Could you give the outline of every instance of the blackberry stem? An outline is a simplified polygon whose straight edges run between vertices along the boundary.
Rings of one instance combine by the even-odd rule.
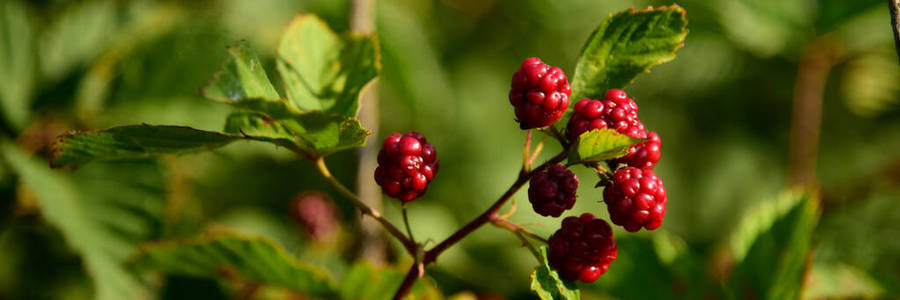
[[[409,223],[407,214],[406,203],[403,203],[401,206],[402,217],[407,231],[407,233],[410,239],[413,243],[416,243],[412,232]]]
[[[377,210],[366,204],[355,194],[351,191],[332,175],[322,157],[321,157],[316,160],[317,169],[326,180],[330,184],[340,192],[351,200],[351,201],[363,215],[368,215],[380,223],[387,231],[401,242],[409,254],[415,256],[416,250],[416,244],[389,221]]]

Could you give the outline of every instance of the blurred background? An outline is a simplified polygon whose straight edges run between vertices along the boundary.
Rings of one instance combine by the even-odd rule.
[[[137,123],[185,125],[207,130],[220,130],[230,107],[202,99],[198,93],[227,56],[224,46],[245,39],[262,57],[270,78],[280,87],[273,56],[283,27],[298,13],[316,13],[338,32],[350,30],[353,4],[350,0],[58,1],[2,1],[0,7],[0,129],[4,146],[0,177],[0,299],[85,299],[96,295],[94,281],[115,278],[142,242],[190,237],[216,227],[272,238],[306,263],[322,266],[338,279],[353,261],[366,258],[388,268],[406,268],[410,261],[392,244],[365,255],[372,239],[362,239],[357,212],[317,174],[311,163],[270,145],[240,143],[205,154],[125,162],[94,163],[75,170],[48,170],[45,159],[56,136],[70,129],[100,128]],[[596,284],[582,286],[586,299],[687,298],[721,299],[729,268],[723,250],[745,214],[795,184],[818,186],[821,212],[805,274],[804,298],[900,298],[900,155],[900,72],[885,1],[863,0],[683,0],[691,31],[674,61],[655,67],[625,90],[639,103],[642,122],[661,136],[664,152],[656,171],[665,182],[669,199],[665,223],[657,232],[615,233],[620,244],[619,258]],[[378,80],[377,125],[380,131],[367,142],[377,145],[390,132],[420,131],[437,147],[442,169],[425,197],[408,206],[415,236],[433,246],[486,208],[516,179],[525,133],[519,130],[507,99],[510,78],[522,60],[535,55],[571,75],[581,47],[593,29],[611,13],[631,7],[669,4],[673,1],[415,0],[376,0],[373,21],[380,41],[383,70]],[[510,233],[487,225],[447,252],[429,269],[432,284],[444,295],[457,298],[534,299],[528,287],[535,260]],[[145,274],[141,280],[155,298],[238,298],[228,280]],[[565,215],[587,212],[609,218],[590,170],[574,168],[582,182],[576,207]],[[541,217],[530,210],[525,192],[516,194],[518,209],[511,219],[546,237],[558,228],[560,219]],[[355,151],[347,151],[328,157],[333,172],[348,185],[355,186],[359,160]],[[46,196],[86,212],[59,224],[47,221],[50,212],[39,204]],[[320,223],[339,222],[341,226],[298,223],[297,209],[305,204],[323,211]],[[399,221],[399,204],[386,198],[382,209],[392,220]],[[546,159],[560,150],[548,137],[543,154]],[[72,242],[100,241],[88,250],[73,250]],[[372,170],[361,169],[361,177],[368,180]]]

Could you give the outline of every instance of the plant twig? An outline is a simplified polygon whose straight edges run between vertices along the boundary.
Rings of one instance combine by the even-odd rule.
[[[417,279],[421,278],[424,274],[424,270],[425,269],[421,268],[421,263],[414,263],[411,267],[407,274],[404,278],[400,286],[392,299],[396,300],[400,300],[409,293],[413,285]]]
[[[543,260],[539,252],[526,238],[522,232],[516,232],[513,232],[515,236],[519,238],[523,245],[525,247],[530,251],[535,258],[537,260],[538,264],[542,264]]]
[[[409,223],[407,214],[406,203],[403,203],[401,207],[402,216],[405,227],[406,227],[407,233],[410,239],[414,243],[415,243],[415,239],[411,230]]]
[[[316,165],[319,171],[326,180],[326,181],[351,200],[354,205],[359,209],[362,214],[368,215],[380,223],[386,230],[400,241],[409,254],[415,255],[416,251],[416,245],[411,239],[406,236],[395,226],[391,222],[384,218],[382,214],[377,210],[369,206],[363,202],[352,192],[332,175],[324,161],[321,157],[316,160]]]
[[[898,59],[900,59],[900,25],[897,24],[900,23],[900,0],[888,0],[888,2],[891,18],[891,22],[894,35],[895,45],[896,50],[898,55]]]
[[[532,137],[532,131],[530,128],[527,132],[526,137],[525,144],[523,148],[523,154],[522,169],[527,170],[531,169],[530,168],[529,160],[530,156],[530,152]]]
[[[495,218],[491,220],[492,225],[496,226],[496,227],[505,229],[517,234],[521,234],[525,236],[531,237],[533,239],[538,240],[546,244],[550,244],[548,240],[523,227],[520,225],[510,221],[503,218]]]
[[[438,256],[449,247],[458,242],[463,238],[483,225],[491,221],[492,218],[497,212],[512,196],[517,191],[529,180],[534,173],[550,166],[564,160],[567,152],[563,151],[533,170],[529,171],[520,171],[518,178],[510,187],[491,207],[440,243],[425,253],[424,264],[429,264],[435,262]]]

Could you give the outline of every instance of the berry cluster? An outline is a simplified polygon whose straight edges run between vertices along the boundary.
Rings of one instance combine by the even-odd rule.
[[[557,67],[552,67],[543,63],[539,58],[533,57],[525,60],[518,71],[512,76],[511,89],[509,95],[509,101],[514,106],[516,117],[521,129],[544,127],[552,124],[562,116],[569,106],[569,97],[571,93],[571,88],[563,71]]]
[[[606,161],[614,173],[601,173],[601,183],[606,186],[603,195],[612,222],[631,232],[642,229],[653,230],[661,226],[665,215],[667,196],[662,181],[652,170],[661,157],[661,140],[657,132],[648,132],[638,117],[638,106],[622,89],[610,89],[601,100],[583,98],[575,106],[566,128],[567,145],[574,144],[582,133],[597,129],[612,129],[617,132],[643,141],[631,146],[625,156]],[[588,212],[578,217],[566,217],[557,231],[550,237],[548,259],[551,266],[565,279],[589,283],[598,279],[616,258],[618,250],[610,224]],[[393,133],[385,139],[378,156],[378,166],[375,171],[375,179],[385,193],[406,203],[423,195],[439,167],[434,147],[419,133],[409,132],[404,135]],[[527,58],[512,78],[509,100],[514,107],[516,117],[522,129],[540,128],[552,125],[565,113],[569,105],[570,86],[562,69],[544,64],[539,58]],[[563,164],[556,164],[521,175],[531,175],[528,195],[534,211],[543,216],[558,217],[575,205],[579,178]]]
[[[549,240],[549,262],[559,273],[562,278],[569,280],[580,280],[586,283],[593,282],[608,270],[610,263],[616,259],[618,250],[611,227],[605,220],[595,218],[591,213],[585,213],[578,217],[567,217],[562,221],[561,228],[552,235]]]
[[[408,132],[404,135],[393,133],[384,140],[377,159],[378,165],[374,174],[375,180],[382,188],[385,194],[405,202],[409,202],[419,197],[425,193],[428,183],[433,179],[439,168],[439,164],[435,148],[426,139],[422,134],[415,132]]]
[[[614,173],[601,182],[606,186],[603,194],[612,223],[622,226],[625,230],[633,232],[643,228],[650,230],[658,228],[663,221],[667,199],[662,181],[652,170],[661,157],[661,140],[657,132],[648,132],[638,116],[638,105],[624,90],[611,89],[599,100],[585,98],[575,104],[573,113],[566,127],[566,135],[573,144],[583,133],[597,129],[611,129],[630,137],[645,140],[631,146],[625,156],[607,161]],[[612,231],[607,222],[585,213],[580,217],[569,217],[563,220],[561,228],[550,238],[550,263],[565,279],[592,282],[605,272],[616,256],[616,245],[612,238]],[[513,75],[509,98],[522,129],[548,126],[557,120],[567,106],[570,89],[561,70],[546,65],[536,58],[529,58],[522,63],[522,68]],[[575,205],[578,178],[561,163],[548,168],[534,172],[528,192],[530,204],[539,215],[557,217]],[[556,98],[567,96],[558,104]]]

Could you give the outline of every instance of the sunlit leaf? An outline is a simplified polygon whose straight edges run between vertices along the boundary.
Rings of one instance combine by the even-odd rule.
[[[550,267],[547,257],[547,247],[541,247],[541,256],[543,260],[541,265],[537,266],[531,275],[531,290],[537,294],[541,299],[546,300],[573,299],[580,299],[580,292],[574,283],[560,278],[557,272]]]
[[[162,270],[167,273],[204,277],[234,276],[257,283],[287,288],[308,296],[321,297],[329,297],[338,294],[332,281],[323,271],[301,263],[274,242],[261,238],[245,237],[229,233],[216,233],[211,235],[185,241],[154,243],[144,245],[136,263],[139,268]]]
[[[587,41],[577,62],[572,83],[573,99],[589,98],[601,99],[609,88],[623,88],[630,83],[640,74],[648,71],[652,66],[672,60],[675,56],[675,50],[681,47],[687,34],[685,12],[680,6],[672,5],[638,10],[632,9],[623,11],[609,17],[598,26]]]
[[[627,154],[630,146],[641,141],[641,139],[636,139],[620,133],[612,129],[597,129],[581,134],[570,149],[569,156],[570,163],[581,162],[598,162],[621,157]]]
[[[223,64],[222,70],[215,74],[211,82],[200,91],[206,98],[217,101],[240,104],[242,100],[256,98],[275,100],[281,99],[268,78],[260,60],[246,43],[239,43],[228,47],[229,56]]]
[[[285,83],[285,89],[291,102],[302,110],[316,110],[351,117],[355,116],[359,107],[359,93],[366,84],[376,76],[380,67],[376,40],[372,37],[349,34],[341,36],[333,32],[324,21],[312,15],[303,15],[294,19],[285,31],[278,48],[278,69]]]
[[[254,112],[235,112],[227,118],[225,132],[233,134],[241,134],[257,139],[263,139],[291,149],[298,149],[312,158],[325,156],[338,151],[358,147],[364,145],[367,137],[371,132],[361,126],[360,122],[355,118],[326,114],[319,112],[310,112],[277,118]]]

